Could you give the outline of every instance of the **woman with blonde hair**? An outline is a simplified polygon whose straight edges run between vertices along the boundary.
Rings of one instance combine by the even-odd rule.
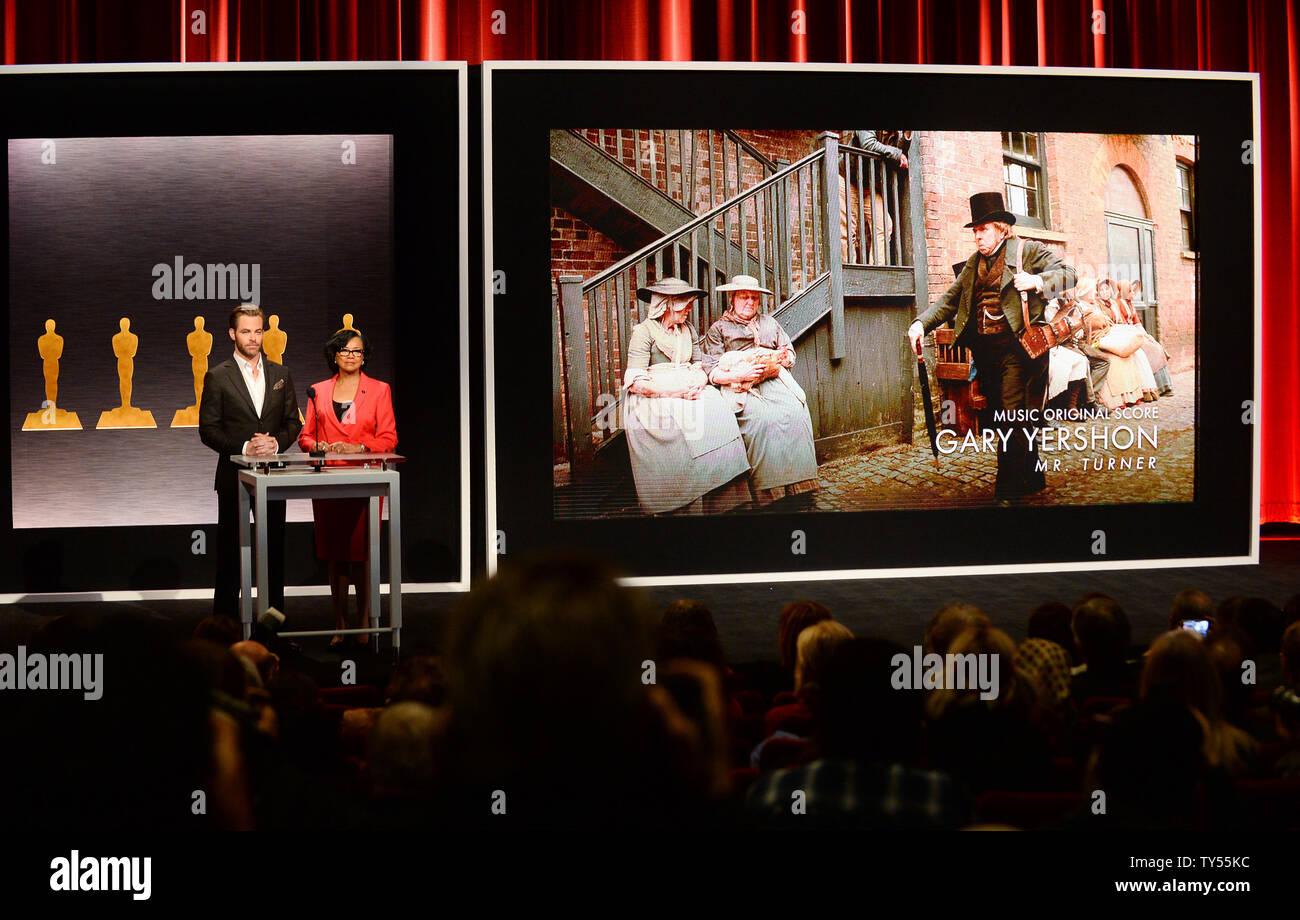
[[[854,636],[849,628],[832,619],[823,619],[801,630],[796,639],[795,684],[796,702],[771,708],[764,717],[765,735],[769,739],[775,736],[792,738],[805,736],[821,700],[822,689],[820,679],[824,663],[839,644],[853,640]],[[751,766],[761,767],[765,741],[751,753]]]

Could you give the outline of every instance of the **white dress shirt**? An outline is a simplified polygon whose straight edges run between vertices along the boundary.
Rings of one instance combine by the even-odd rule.
[[[241,372],[253,404],[257,413],[260,417],[264,403],[266,390],[266,376],[264,359],[260,352],[254,361],[248,361],[236,350],[234,357]],[[254,379],[251,369],[258,364],[258,377]],[[249,441],[245,441],[241,453],[247,453]]]

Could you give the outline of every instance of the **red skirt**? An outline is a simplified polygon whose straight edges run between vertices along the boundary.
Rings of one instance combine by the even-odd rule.
[[[366,560],[367,538],[367,511],[369,498],[343,498],[339,499],[312,499],[316,557],[333,562],[361,562]],[[384,500],[381,496],[380,515],[382,521]]]

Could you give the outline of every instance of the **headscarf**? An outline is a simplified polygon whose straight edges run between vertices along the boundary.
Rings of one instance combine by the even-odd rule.
[[[1058,706],[1069,697],[1070,662],[1068,654],[1062,646],[1049,640],[1038,638],[1030,638],[1021,643],[1017,649],[1014,664],[1018,672],[1025,673],[1033,680],[1053,707]]]
[[[675,298],[661,293],[653,293],[649,302],[645,324],[655,345],[674,363],[690,363],[693,354],[695,341],[692,328],[686,319],[670,328],[664,325],[660,319],[667,311]]]

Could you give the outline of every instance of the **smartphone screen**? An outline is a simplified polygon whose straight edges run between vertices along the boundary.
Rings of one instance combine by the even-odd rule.
[[[1182,628],[1193,632],[1203,639],[1208,634],[1209,620],[1184,620],[1182,623]]]

